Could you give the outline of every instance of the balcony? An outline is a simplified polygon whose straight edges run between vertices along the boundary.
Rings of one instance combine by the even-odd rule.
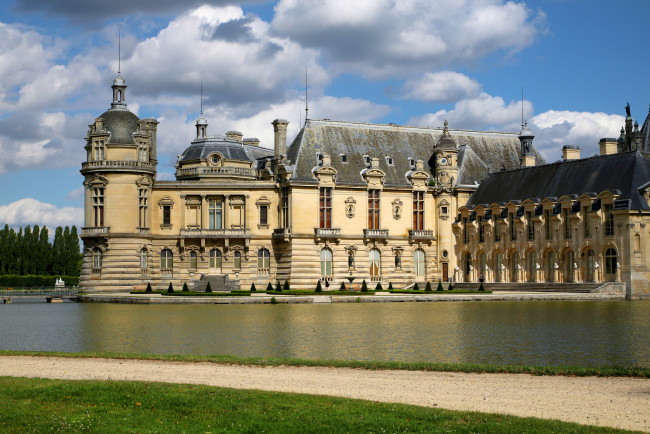
[[[181,238],[212,238],[216,239],[245,238],[249,238],[249,229],[236,229],[232,228],[228,229],[200,229],[202,228],[191,229],[185,228],[187,229],[181,229],[180,234]]]
[[[112,170],[110,171],[132,172],[134,171],[139,172],[145,171],[143,172],[155,173],[156,167],[155,163],[130,160],[99,160],[97,161],[92,161],[82,162],[82,166],[81,173],[83,174],[95,171]]]
[[[150,235],[151,233],[151,232],[150,228],[146,228],[138,227],[137,229],[137,233],[140,235]]]
[[[409,230],[409,239],[412,240],[434,240],[435,238],[432,230]]]
[[[386,229],[364,229],[364,238],[367,239],[384,239],[388,238],[388,230]]]
[[[341,233],[341,229],[339,228],[316,228],[314,229],[315,235],[316,237],[321,238],[335,239],[340,238]]]
[[[80,236],[83,238],[100,237],[104,237],[109,234],[110,228],[108,227],[82,227]]]
[[[177,179],[195,178],[203,176],[212,177],[231,177],[256,178],[256,170],[251,168],[233,167],[191,167],[189,168],[183,168],[177,169],[176,174]]]

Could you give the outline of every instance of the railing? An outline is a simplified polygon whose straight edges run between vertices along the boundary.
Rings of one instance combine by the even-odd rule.
[[[273,237],[280,238],[289,238],[291,235],[291,228],[275,228],[273,232]]]
[[[267,276],[271,273],[270,272],[269,268],[258,268],[257,270],[257,274],[260,275]]]
[[[181,237],[190,238],[249,238],[249,229],[230,229],[181,229],[180,234]]]
[[[371,276],[371,282],[380,282],[382,280],[381,276]]]
[[[100,160],[94,161],[82,162],[82,170],[97,169],[130,169],[149,170],[154,171],[156,166],[155,163],[138,161],[132,160]]]
[[[109,233],[110,229],[109,227],[82,227],[81,232],[81,236],[100,236],[105,235]]]
[[[388,236],[388,230],[386,229],[364,229],[364,238],[369,239],[376,239],[387,238]]]
[[[314,229],[315,235],[316,237],[325,238],[336,238],[340,237],[341,229],[339,228],[316,228]]]
[[[150,235],[151,231],[150,228],[137,228],[137,233],[141,235]]]
[[[256,170],[251,168],[231,167],[193,167],[191,168],[181,168],[176,170],[176,177],[180,178],[185,177],[202,175],[211,176],[235,176],[256,177]]]
[[[433,231],[431,230],[409,230],[409,238],[412,239],[432,239],[434,238]]]

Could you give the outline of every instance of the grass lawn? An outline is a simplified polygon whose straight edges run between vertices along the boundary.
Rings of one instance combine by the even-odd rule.
[[[396,404],[296,394],[228,389],[205,386],[134,382],[98,381],[71,381],[0,377],[0,431],[7,432],[181,432],[447,432],[538,432],[588,433],[623,432],[608,428],[600,428],[556,421],[470,412],[463,412]]]
[[[483,291],[473,290],[456,290],[454,289],[450,291],[448,290],[439,291],[435,290],[429,291],[424,291],[423,289],[417,290],[397,289],[389,290],[390,293],[401,294],[434,294],[438,295],[457,294],[489,294],[493,292],[488,290]]]

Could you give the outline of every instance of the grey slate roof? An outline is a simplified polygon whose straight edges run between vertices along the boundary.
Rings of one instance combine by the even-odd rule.
[[[103,119],[105,130],[110,132],[110,136],[107,144],[135,144],[133,134],[138,130],[139,118],[134,114],[128,110],[122,109],[117,110],[112,109],[105,112],[101,115],[99,117]]]
[[[214,152],[218,152],[226,159],[230,159],[244,161],[254,161],[260,158],[271,156],[273,155],[273,151],[269,149],[256,146],[244,145],[240,142],[220,136],[211,136],[193,141],[189,147],[181,155],[180,162],[199,160],[205,159]]]
[[[467,206],[482,204],[501,203],[518,200],[553,197],[558,198],[564,195],[579,195],[583,193],[599,193],[606,190],[619,190],[621,194],[618,200],[629,200],[629,208],[637,210],[649,210],[650,208],[637,189],[650,180],[650,156],[635,151],[553,163],[544,165],[492,173],[478,188],[469,199]]]
[[[442,129],[319,120],[309,120],[288,149],[288,158],[296,166],[291,180],[306,182],[316,182],[311,170],[317,165],[317,153],[331,155],[332,165],[338,172],[337,183],[352,185],[365,185],[360,173],[366,168],[363,155],[379,158],[379,168],[386,173],[385,182],[387,186],[409,186],[405,175],[411,168],[408,159],[423,160],[425,164],[425,171],[431,174],[431,169],[428,164],[433,154],[434,148],[442,134]],[[520,143],[516,133],[485,132],[456,130],[448,130],[459,149],[459,175],[458,184],[473,185],[487,177],[489,167],[493,171],[499,170],[504,166],[509,170],[520,166]],[[389,167],[385,157],[392,157],[394,165]],[[340,154],[346,154],[348,163],[342,163]],[[541,156],[536,153],[539,165],[545,162]]]

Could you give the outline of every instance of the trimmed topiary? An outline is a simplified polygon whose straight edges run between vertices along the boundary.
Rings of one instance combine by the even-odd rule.
[[[419,291],[419,287],[417,282],[416,282],[413,287],[413,290],[418,291]]]
[[[392,283],[393,282],[389,282],[388,290],[392,290],[394,289]]]
[[[448,288],[449,291],[453,291],[454,287],[453,289],[453,285],[450,281]]]
[[[321,281],[319,280],[318,279],[317,284],[315,290],[315,292],[322,292],[322,290]]]
[[[485,289],[483,285],[483,283],[482,281],[478,290],[479,291],[485,291]]]
[[[347,290],[345,284],[346,283],[342,281],[339,289],[341,291],[345,291]]]
[[[189,290],[188,286],[186,282],[185,281],[182,288],[182,292],[189,292]]]
[[[425,288],[425,292],[431,292],[432,290],[431,283],[429,282],[427,282]]]
[[[377,291],[382,291],[383,289],[382,284],[381,286],[381,282],[378,282],[378,283],[375,289]]]
[[[365,280],[365,278],[362,283],[361,290],[361,292],[368,292],[368,289],[367,284]]]
[[[290,286],[288,280],[285,280],[284,286],[283,290],[286,291],[290,291]]]
[[[271,283],[269,282],[266,289],[266,292],[271,292],[273,291],[273,287]]]
[[[278,292],[282,292],[282,287],[279,281],[277,281],[275,291]]]
[[[256,288],[254,283],[254,281],[251,285],[250,291],[252,292],[256,292]]]
[[[442,284],[440,280],[437,287],[437,291],[442,291],[444,290]]]
[[[206,293],[212,293],[212,290],[210,282],[208,280],[205,290]]]
[[[152,292],[151,284],[149,283],[148,283],[146,288],[146,292]]]
[[[174,293],[174,291],[172,283],[170,282],[167,292],[168,293]]]

